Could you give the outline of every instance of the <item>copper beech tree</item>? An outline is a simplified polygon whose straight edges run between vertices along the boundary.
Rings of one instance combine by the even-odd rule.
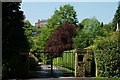
[[[49,38],[45,46],[45,52],[49,53],[50,54],[51,53],[53,57],[57,57],[62,56],[60,55],[64,52],[63,51],[72,49],[72,45],[73,41],[72,43],[73,32],[74,33],[77,26],[75,23],[69,22],[64,22],[64,23],[54,30],[53,29],[52,34]]]

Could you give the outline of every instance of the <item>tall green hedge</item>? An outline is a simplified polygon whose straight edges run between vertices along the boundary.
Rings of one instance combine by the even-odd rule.
[[[74,53],[68,53],[64,52],[63,55],[63,66],[70,69],[74,69],[75,61],[74,57],[75,59],[75,57]]]
[[[53,59],[53,64],[57,66],[63,66],[63,61],[62,57],[58,57]]]
[[[58,66],[62,66],[66,68],[68,68],[72,70],[74,69],[75,62],[74,57],[75,59],[75,56],[73,52],[73,50],[69,51],[64,51],[64,52],[62,56],[63,57],[58,57],[53,59],[53,64]]]
[[[120,48],[119,44],[120,38],[119,32],[114,32],[116,33],[112,33],[112,35],[108,37],[104,38],[105,37],[100,37],[97,39],[95,41],[96,49],[95,47],[94,51],[96,66],[96,70],[97,76],[110,77],[120,77]]]

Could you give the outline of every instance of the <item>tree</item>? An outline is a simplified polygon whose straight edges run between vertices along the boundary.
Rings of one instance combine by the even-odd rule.
[[[101,24],[100,23],[97,19],[93,18],[89,19],[89,18],[85,19],[79,24],[79,25],[76,31],[76,35],[73,39],[74,44],[73,42],[74,49],[75,48],[84,48],[89,46],[93,44],[93,40],[94,40],[96,36],[104,36],[105,35],[104,32],[102,32]]]
[[[31,22],[30,24],[29,20],[25,20],[24,22],[24,26],[27,27],[27,26],[30,27],[31,26]]]
[[[24,26],[23,19],[24,19],[23,12],[18,9],[20,9],[19,5],[20,7],[20,3],[4,3],[2,4],[3,8],[2,6],[3,12],[2,10],[3,18],[3,43],[2,41],[3,45],[3,53],[5,48],[5,51],[9,51],[14,50],[15,47],[16,49],[16,51],[20,51],[22,49],[27,49],[27,45],[28,47],[26,36],[24,34],[24,29],[22,27]],[[4,53],[8,55],[10,54],[8,53]],[[14,49],[9,49],[12,48]]]
[[[57,57],[62,55],[60,54],[64,53],[62,52],[66,50],[71,50],[73,48],[72,45],[73,42],[72,41],[73,33],[75,32],[75,28],[78,26],[75,24],[70,22],[66,22],[64,23],[60,26],[54,30],[52,31],[52,35],[49,37],[47,42],[45,46],[45,51],[48,53],[52,53],[53,57]]]
[[[78,21],[76,17],[77,16],[75,10],[74,11],[73,6],[69,5],[63,5],[65,6],[60,6],[59,10],[55,10],[53,16],[52,15],[50,19],[48,19],[48,24],[46,25],[49,30],[48,29],[49,33],[45,32],[45,36],[44,34],[40,34],[44,37],[44,40],[41,42],[44,44],[42,45],[50,43],[50,40],[48,39],[50,35],[55,34],[52,30],[53,30],[57,29],[60,25],[67,21],[68,22],[77,23]],[[58,51],[58,55],[55,56],[58,56],[60,55]],[[46,47],[45,45],[45,50],[47,50]],[[49,41],[46,43],[47,42],[42,42],[45,41]],[[43,39],[39,39],[41,40]]]
[[[3,34],[2,41],[2,58],[3,70],[3,74],[4,78],[8,73],[8,76],[12,77],[14,77],[12,76],[17,77],[21,75],[20,73],[20,69],[22,72],[23,68],[22,61],[24,61],[26,59],[20,56],[21,54],[19,53],[23,52],[27,53],[29,51],[29,47],[26,36],[24,35],[24,31],[23,27],[24,25],[23,18],[24,20],[23,11],[20,11],[20,3],[18,2],[8,2],[6,3],[2,3],[2,21],[3,19],[2,24],[3,28],[2,29],[2,36]],[[6,72],[7,74],[4,73]],[[5,71],[4,69],[5,67]],[[24,72],[25,74],[25,71]]]
[[[108,23],[108,24],[103,25],[103,29],[108,33],[113,32],[114,31],[112,23]]]
[[[36,57],[41,61],[44,63],[46,63],[45,59],[46,55],[43,54],[45,53],[38,53],[40,52],[44,52],[45,45],[48,38],[50,34],[50,29],[46,27],[42,27],[38,28],[33,26],[25,25],[24,29],[25,27],[25,34],[27,37],[29,42],[30,48],[30,53]],[[31,65],[34,66],[35,68],[35,65]],[[35,34],[32,33],[36,32],[35,33]]]
[[[55,10],[53,16],[52,15],[50,19],[48,19],[48,22],[47,27],[52,29],[52,30],[56,28],[60,25],[66,21],[70,22],[77,23],[78,21],[76,17],[77,16],[75,10],[73,8],[73,6],[72,6],[68,4],[69,5],[60,6],[59,10]]]
[[[94,37],[97,33],[98,35],[98,30],[100,27],[100,23],[97,19],[93,18],[89,19],[87,19],[86,23],[81,22],[81,25],[82,23],[84,27],[83,30],[85,33],[89,34],[89,33],[94,35]]]
[[[118,22],[120,27],[120,3],[118,6],[118,9],[117,9],[113,19],[113,23],[112,21],[113,25],[114,30],[116,30],[117,24]]]

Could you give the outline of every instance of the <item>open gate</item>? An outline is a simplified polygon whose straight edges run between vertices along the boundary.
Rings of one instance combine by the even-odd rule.
[[[78,77],[91,76],[95,76],[95,70],[94,57],[92,51],[91,53],[91,49],[88,53],[87,50],[71,50],[69,51],[64,51],[64,52],[60,57],[54,58],[53,59],[52,54],[46,55],[46,53],[44,52],[38,52],[42,55],[43,55],[45,56],[40,58],[42,59],[41,62],[38,63],[38,67],[40,67],[40,68],[37,72],[36,74],[37,76],[38,77],[34,76],[36,78],[48,78],[52,77],[56,78],[63,77]],[[88,57],[89,55],[89,59]]]
[[[74,77],[74,70],[75,66],[74,68],[75,64],[74,66],[75,62],[75,55],[73,51],[65,51],[60,57],[54,58],[53,59],[52,54],[48,53],[47,55],[45,52],[39,52],[41,56],[41,59],[38,63],[38,67],[37,65],[38,69],[37,71],[36,69],[36,72],[32,74],[31,75],[29,78],[48,78],[55,77],[53,78],[66,77]]]

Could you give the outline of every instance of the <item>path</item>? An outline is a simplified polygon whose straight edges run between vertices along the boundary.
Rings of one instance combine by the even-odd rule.
[[[95,79],[88,78],[84,77],[86,78],[81,78],[69,77],[66,78],[66,77],[62,78],[44,78],[40,79],[42,78],[36,79],[23,79],[26,80],[93,80]]]
[[[66,71],[54,66],[53,67],[53,76],[51,76],[51,65],[41,65],[41,70],[39,65],[38,68],[36,72],[29,74],[29,79],[21,79],[24,80],[92,80],[94,79],[84,77],[82,78],[78,77],[74,77],[74,74],[72,73],[66,72]]]
[[[72,73],[70,73],[63,70],[57,67],[53,66],[53,76],[51,76],[51,65],[41,65],[41,69],[39,65],[37,68],[38,68],[37,71],[35,71],[31,73],[30,73],[28,78],[49,78],[54,77],[52,78],[65,77],[69,77],[67,76],[72,77],[75,75]]]

